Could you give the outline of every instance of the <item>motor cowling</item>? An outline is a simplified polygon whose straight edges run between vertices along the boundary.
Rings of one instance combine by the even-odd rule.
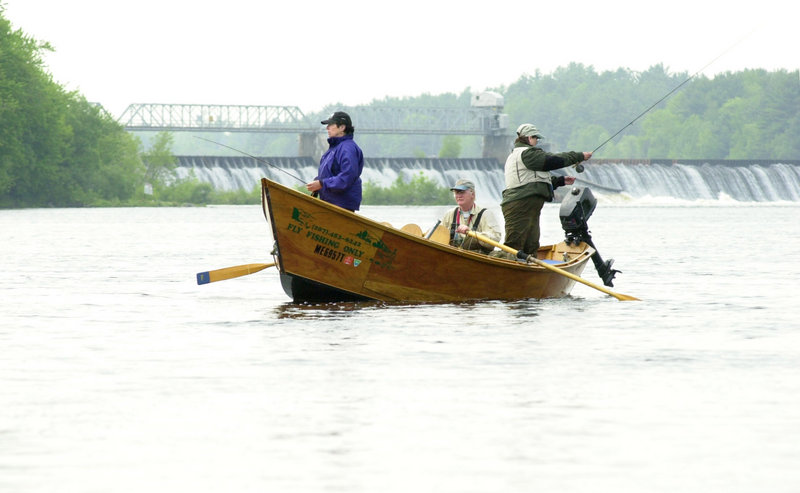
[[[597,201],[590,189],[586,187],[580,187],[576,186],[563,198],[559,213],[562,227],[567,235],[568,243],[569,243],[570,235],[588,229],[588,220],[596,207]]]
[[[595,251],[591,258],[600,277],[606,286],[613,287],[613,280],[618,270],[612,269],[614,259],[603,260],[592,240],[588,225],[588,220],[596,208],[597,201],[589,188],[574,186],[562,201],[559,213],[562,226],[566,236],[565,241],[568,245],[577,244],[584,242],[593,247]]]

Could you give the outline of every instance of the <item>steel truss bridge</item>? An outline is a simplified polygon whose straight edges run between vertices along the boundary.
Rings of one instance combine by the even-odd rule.
[[[312,117],[306,115],[296,106],[206,105],[200,104],[131,104],[117,121],[129,131],[214,132],[248,132],[318,134],[325,131],[318,116]],[[419,108],[355,106],[336,108],[350,114],[358,134],[413,134],[507,136],[507,115],[501,113],[503,107],[433,108]]]

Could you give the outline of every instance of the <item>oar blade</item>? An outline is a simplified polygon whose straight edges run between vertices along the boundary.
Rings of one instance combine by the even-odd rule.
[[[586,280],[581,277],[547,263],[533,256],[529,256],[528,260],[533,262],[542,267],[590,287],[605,293],[618,299],[623,301],[632,300],[641,301],[637,298],[631,296],[614,292],[602,286],[598,285]],[[467,234],[486,243],[490,244],[507,252],[516,255],[518,251],[498,242],[492,240],[475,231],[468,231]]]
[[[247,275],[254,273],[275,265],[275,263],[266,264],[260,263],[255,264],[247,264],[220,269],[197,273],[197,284],[200,285]]]
[[[619,300],[624,301],[641,301],[640,299],[633,296],[619,293],[615,293],[615,297]]]
[[[605,293],[622,301],[633,300],[640,301],[638,298],[620,293],[615,292],[603,286],[598,285],[569,272],[549,264],[532,256],[528,258],[538,265],[583,284]]]

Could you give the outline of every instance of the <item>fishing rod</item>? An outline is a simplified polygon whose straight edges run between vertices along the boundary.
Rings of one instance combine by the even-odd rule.
[[[716,61],[734,48],[752,34],[752,32],[747,35],[732,45],[701,68],[645,110],[640,114],[594,149],[591,154],[593,154],[602,147],[651,110],[691,80]],[[584,166],[580,163],[574,167],[578,173],[583,172]]]
[[[209,142],[232,150],[254,159],[278,170],[297,180],[302,184],[306,184],[306,182],[297,176],[279,167],[274,165],[263,159],[252,155],[248,153],[235,148],[228,145],[224,144],[202,137],[194,136],[195,138]]]

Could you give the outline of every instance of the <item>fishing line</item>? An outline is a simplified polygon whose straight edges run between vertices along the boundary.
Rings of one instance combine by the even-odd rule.
[[[594,149],[592,153],[596,152],[599,149],[647,113],[660,103],[666,99],[680,88],[687,83],[712,64],[720,58],[729,52],[751,35],[756,30],[753,30],[735,43],[696,72],[681,83],[644,111],[622,128]]]
[[[194,136],[195,138],[209,142],[232,150],[254,159],[278,170],[297,180],[302,184],[306,184],[306,181],[305,181],[293,174],[279,167],[274,165],[263,159],[255,156],[225,144],[220,143],[212,140],[197,136]]]

